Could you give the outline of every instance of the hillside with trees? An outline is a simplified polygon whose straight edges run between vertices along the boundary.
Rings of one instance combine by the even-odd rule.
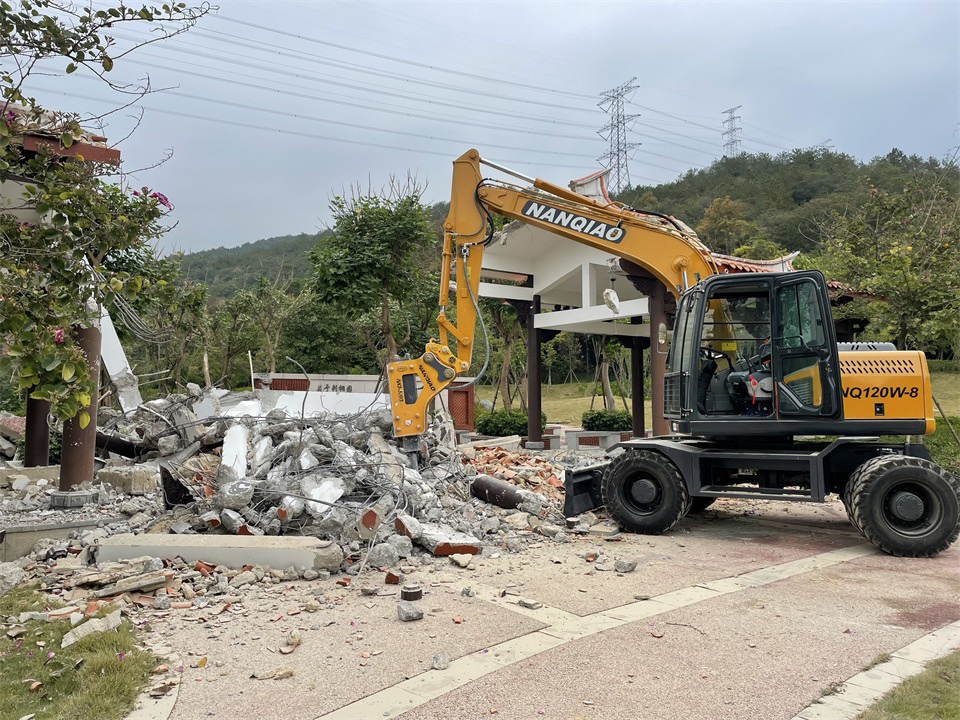
[[[319,233],[305,233],[267,238],[230,248],[222,247],[183,255],[180,262],[185,280],[206,284],[211,301],[225,300],[239,290],[250,289],[261,276],[273,281],[302,281],[309,276],[311,269],[306,255],[329,234],[329,230]]]
[[[688,172],[673,182],[656,186],[636,186],[621,193],[617,199],[635,208],[669,214],[694,227],[711,249],[728,254],[742,254],[761,259],[775,257],[777,250],[817,252],[820,239],[817,228],[832,213],[843,213],[867,203],[872,189],[894,193],[903,189],[917,174],[947,172],[947,166],[939,159],[908,156],[895,148],[884,156],[863,163],[849,155],[824,149],[807,149],[787,152],[774,156],[765,154],[725,157],[702,169]],[[957,185],[955,167],[950,174],[953,190]]]

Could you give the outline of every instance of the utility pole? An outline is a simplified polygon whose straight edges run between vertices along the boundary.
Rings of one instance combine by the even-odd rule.
[[[725,129],[722,134],[724,138],[724,155],[727,157],[734,157],[740,153],[740,139],[738,133],[742,132],[742,127],[737,125],[737,121],[741,121],[741,117],[735,114],[743,105],[739,105],[722,112],[727,116],[723,122]]]
[[[628,153],[641,144],[627,142],[627,123],[641,116],[637,114],[624,114],[625,97],[634,92],[638,87],[635,83],[636,77],[632,77],[630,80],[612,89],[601,93],[601,101],[597,104],[602,110],[610,115],[610,121],[597,133],[605,140],[609,142],[609,150],[597,159],[603,166],[611,168],[609,179],[612,192],[616,194],[630,186],[628,159]]]

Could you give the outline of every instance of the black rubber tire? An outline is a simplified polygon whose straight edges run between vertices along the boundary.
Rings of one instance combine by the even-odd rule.
[[[716,500],[718,498],[712,497],[692,497],[690,500],[690,506],[689,513],[697,513],[702,512],[709,508]]]
[[[945,471],[935,463],[921,458],[898,455],[885,455],[867,460],[850,477],[846,493],[853,522],[867,540],[889,554],[902,557],[932,557],[951,546],[960,535],[960,478]],[[907,491],[923,499],[923,514],[915,520],[905,520],[896,517],[890,509],[892,494],[901,491]]]
[[[865,462],[855,470],[848,480],[840,496],[849,520],[856,530],[862,534],[862,530],[859,526],[852,510],[852,490],[854,486],[859,480],[859,476],[863,473],[865,468],[869,469],[869,462]]]
[[[668,459],[659,453],[645,450],[628,451],[615,458],[605,471],[601,483],[601,493],[604,504],[611,515],[625,531],[646,534],[660,534],[670,529],[686,515],[690,508],[690,499],[685,481],[676,466]],[[651,482],[657,496],[648,503],[637,502],[631,489],[635,482],[642,479]]]

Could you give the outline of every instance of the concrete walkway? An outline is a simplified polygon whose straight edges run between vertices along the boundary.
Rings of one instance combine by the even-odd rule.
[[[396,619],[396,586],[381,586],[385,595],[370,597],[335,586],[334,580],[278,585],[219,615],[172,614],[153,623],[156,644],[177,651],[187,662],[172,719],[281,717],[299,720],[394,717],[415,719],[483,717],[524,718],[738,719],[790,720],[820,696],[825,688],[853,677],[883,653],[892,653],[935,630],[960,619],[960,551],[956,547],[932,560],[905,560],[879,554],[849,527],[841,507],[722,500],[717,511],[686,520],[668,536],[628,536],[619,543],[584,537],[564,546],[547,542],[518,555],[486,550],[472,572],[441,561],[410,574],[426,590],[423,621],[403,624]],[[598,547],[610,556],[639,558],[637,571],[623,575],[598,571],[581,556]],[[290,627],[303,631],[304,643],[291,655],[279,655],[282,633]],[[294,676],[282,681],[251,679],[250,674],[283,665],[293,668]],[[536,611],[519,607],[515,594],[500,595],[505,588],[545,604]],[[317,613],[298,612],[311,595],[325,604]],[[437,652],[452,660],[447,670],[429,669]],[[382,583],[379,573],[361,581],[361,585]],[[209,659],[203,668],[190,668],[203,656]]]

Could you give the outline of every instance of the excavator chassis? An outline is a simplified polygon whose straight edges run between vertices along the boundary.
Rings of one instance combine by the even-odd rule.
[[[704,508],[718,498],[743,498],[803,502],[823,502],[829,493],[840,494],[852,523],[865,537],[885,551],[895,555],[920,557],[935,555],[954,542],[960,532],[960,479],[935,465],[924,445],[905,443],[882,443],[871,437],[844,437],[831,441],[804,442],[773,439],[767,442],[734,444],[728,438],[721,441],[683,436],[633,439],[617,445],[623,451],[612,459],[567,472],[564,514],[569,517],[603,505],[625,530],[655,535],[668,530],[687,514]]]

